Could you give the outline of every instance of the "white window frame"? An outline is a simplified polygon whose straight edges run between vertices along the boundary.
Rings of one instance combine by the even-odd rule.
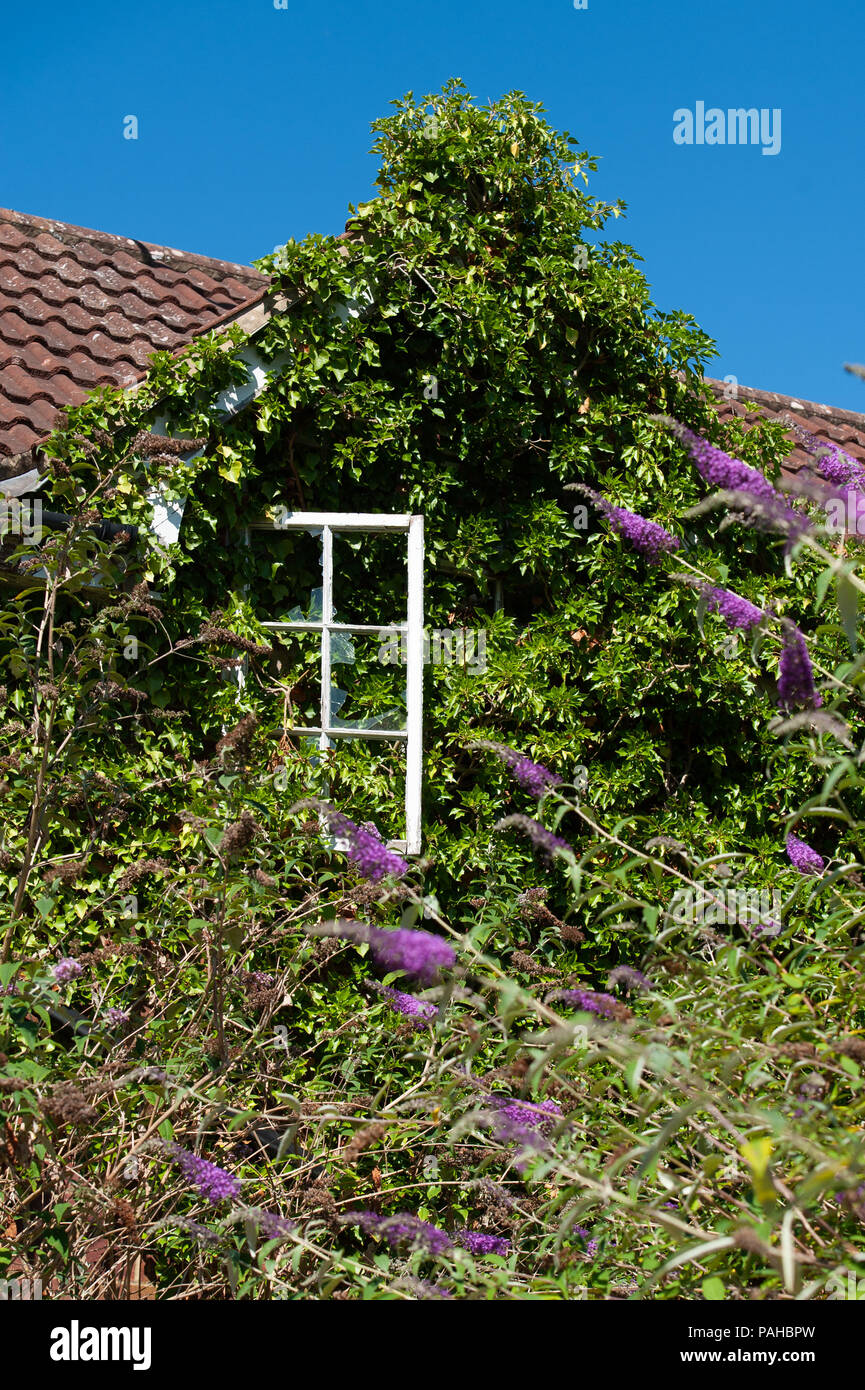
[[[424,650],[423,607],[424,515],[290,511],[282,506],[246,527],[246,543],[250,544],[251,532],[301,530],[322,537],[322,618],[293,621],[264,621],[261,626],[273,630],[321,633],[320,696],[320,723],[315,726],[303,726],[290,732],[306,736],[318,736],[320,750],[330,749],[337,738],[404,742],[406,753],[405,811],[405,839],[391,840],[388,846],[409,855],[421,854],[421,812]],[[406,637],[406,727],[400,730],[333,727],[331,719],[331,640],[333,633],[379,635]],[[405,623],[371,624],[350,624],[333,621],[333,535],[342,532],[376,534],[405,532],[407,539],[407,607]]]

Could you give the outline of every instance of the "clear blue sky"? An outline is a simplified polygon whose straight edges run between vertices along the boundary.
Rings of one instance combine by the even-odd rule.
[[[283,11],[270,0],[32,1],[4,9],[0,105],[0,205],[228,259],[251,261],[291,237],[342,231],[348,204],[369,198],[375,171],[368,125],[399,95],[436,91],[454,75],[482,102],[519,88],[603,161],[590,191],[628,204],[628,216],[609,231],[637,248],[659,307],[686,309],[717,341],[722,355],[709,370],[750,385],[865,411],[865,385],[843,372],[842,362],[865,360],[861,67],[865,19],[859,0],[674,0],[592,0],[579,12],[571,0],[401,0],[290,0]],[[674,144],[673,111],[709,107],[781,108],[781,153],[763,156],[760,146]],[[123,139],[123,117],[138,116],[139,140]]]

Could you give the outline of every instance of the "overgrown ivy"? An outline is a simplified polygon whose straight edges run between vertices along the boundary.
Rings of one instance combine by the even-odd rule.
[[[276,366],[266,390],[230,421],[220,419],[217,394],[243,377],[239,331],[204,337],[178,358],[159,353],[137,393],[101,391],[66,415],[46,445],[47,499],[77,519],[33,554],[8,555],[0,658],[7,687],[0,732],[0,899],[6,916],[4,953],[27,976],[26,1003],[4,1002],[3,1044],[22,1056],[22,1091],[62,1074],[71,1051],[83,1069],[98,1062],[104,1045],[137,1066],[163,1067],[169,1059],[188,1087],[186,1116],[252,1054],[231,1124],[277,1102],[297,1116],[317,1098],[396,1095],[417,1058],[390,1037],[385,1005],[363,996],[363,973],[353,948],[310,943],[301,928],[313,921],[363,914],[392,925],[443,914],[496,969],[516,948],[532,951],[535,969],[601,983],[608,965],[640,957],[676,884],[644,857],[622,859],[617,846],[670,835],[689,845],[693,873],[729,856],[747,856],[754,887],[772,886],[783,864],[783,826],[820,787],[831,758],[824,741],[805,735],[782,742],[766,728],[774,709],[777,648],[734,645],[718,616],[697,622],[695,594],[629,550],[566,485],[586,483],[618,505],[652,516],[683,542],[680,554],[714,579],[778,614],[791,614],[811,642],[812,655],[840,680],[852,669],[817,558],[785,566],[784,543],[736,522],[719,531],[713,513],[688,516],[706,489],[678,441],[657,420],[670,414],[775,477],[791,445],[782,428],[754,413],[722,428],[702,376],[715,350],[687,314],[654,308],[635,251],[604,239],[625,208],[599,202],[586,191],[596,161],[519,92],[478,107],[458,82],[420,103],[408,97],[375,126],[379,194],[352,209],[344,237],[291,242],[259,264],[273,276],[276,307],[255,345]],[[306,612],[318,582],[316,551],[306,536],[242,539],[246,524],[269,508],[422,512],[426,518],[426,622],[431,629],[485,634],[486,664],[430,664],[426,675],[423,859],[413,867],[413,897],[394,887],[374,895],[333,862],[300,798],[326,789],[356,819],[399,833],[399,754],[356,743],[322,759],[291,727],[316,717],[316,653],[310,639],[277,639],[261,623],[299,607]],[[469,746],[480,738],[514,745],[582,789],[594,815],[617,827],[615,843],[577,821],[579,800],[561,807],[579,875],[560,874],[518,835],[492,828],[509,811],[525,809],[504,768]],[[394,622],[404,604],[404,565],[386,545],[341,543],[336,604],[364,621]],[[379,716],[400,699],[400,670],[382,666],[374,643],[336,664],[352,717]],[[490,1067],[512,1063],[528,975],[506,996],[488,1037],[459,1011],[449,1047],[465,1046]],[[45,972],[52,955],[87,960],[98,983],[67,1000],[87,1031],[75,1033]],[[860,852],[858,778],[845,785],[846,806],[825,811],[826,845],[839,857]],[[187,499],[180,542],[164,547],[149,532],[156,486]],[[88,532],[93,511],[142,528],[133,548],[100,544]],[[285,1056],[267,1053],[277,974],[291,997]],[[154,421],[196,442],[202,455],[185,465],[174,443],[153,441]],[[121,999],[133,1023],[120,1043],[103,1022],[109,999]],[[533,1288],[568,1296],[569,1273],[542,1263]],[[22,1166],[33,1195],[49,1142],[40,1138]],[[255,1286],[248,1255],[228,1260],[235,1289]],[[64,1218],[37,1204],[53,1240],[64,1244]],[[249,971],[271,971],[249,1016]],[[830,977],[850,997],[849,963],[842,952]],[[740,987],[738,956],[725,962],[725,998]],[[104,1134],[105,1170],[115,1183],[121,1160]],[[451,1217],[469,1219],[465,1195],[453,1198]],[[404,1139],[410,1166],[424,1126]],[[244,843],[237,856],[226,849],[226,827]],[[144,1078],[154,1115],[165,1097]],[[606,1086],[602,1061],[585,1083]]]

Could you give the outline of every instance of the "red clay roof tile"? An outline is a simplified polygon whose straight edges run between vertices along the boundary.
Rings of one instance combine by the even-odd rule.
[[[17,423],[13,423],[3,429],[3,442],[6,452],[12,455],[23,454],[32,447],[34,432],[32,426],[19,420]]]
[[[180,349],[223,319],[259,301],[267,291],[269,279],[254,268],[0,209],[0,456],[27,452],[50,432],[58,409],[82,402],[95,385],[127,386],[144,377],[152,351]]]

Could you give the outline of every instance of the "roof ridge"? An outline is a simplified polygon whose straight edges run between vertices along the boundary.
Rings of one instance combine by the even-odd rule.
[[[24,228],[34,228],[54,235],[59,241],[71,235],[75,240],[87,239],[99,247],[106,246],[135,254],[146,263],[180,269],[200,267],[223,272],[238,272],[237,276],[263,288],[270,283],[270,277],[250,265],[186,251],[77,225],[54,219],[47,219],[0,206],[0,221]]]
[[[865,412],[856,412],[840,407],[835,407],[797,397],[736,384],[736,395],[732,399],[740,402],[744,399],[766,407],[776,413],[783,409],[808,415],[816,415],[828,421],[839,421],[861,429],[865,429]],[[729,383],[704,376],[703,380],[715,393],[725,394],[729,388]]]

